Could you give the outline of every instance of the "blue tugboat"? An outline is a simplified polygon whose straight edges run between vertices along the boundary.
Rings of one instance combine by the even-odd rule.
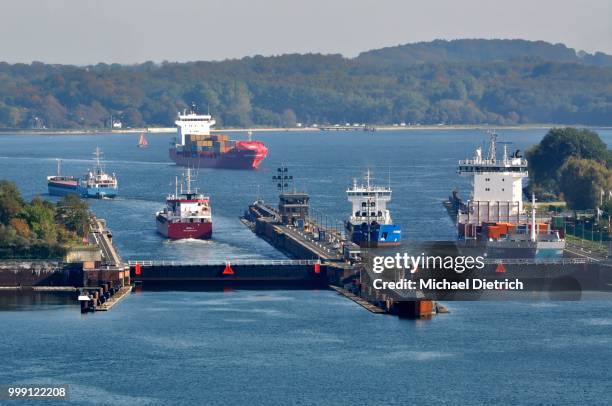
[[[79,191],[82,196],[88,198],[113,198],[117,196],[118,192],[118,183],[115,174],[110,174],[106,173],[101,163],[101,152],[99,148],[96,148],[94,155],[96,163],[95,167],[87,172],[84,177],[80,179],[79,186]]]
[[[400,225],[394,224],[389,211],[385,206],[391,199],[392,190],[389,188],[371,185],[371,176],[368,169],[365,179],[365,184],[358,185],[356,180],[354,180],[353,187],[347,190],[348,201],[352,203],[352,214],[345,224],[348,235],[352,241],[362,247],[368,247],[372,248],[388,246],[398,246],[401,242],[401,229]]]

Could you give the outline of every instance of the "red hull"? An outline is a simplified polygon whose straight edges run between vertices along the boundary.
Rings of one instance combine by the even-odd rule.
[[[158,218],[157,220],[157,229],[159,233],[170,239],[186,239],[190,238],[195,239],[210,239],[212,236],[212,222],[196,223],[169,223]]]
[[[249,169],[258,169],[261,164],[266,157],[268,152],[267,147],[262,143],[258,141],[237,141],[235,147],[224,153],[217,153],[207,152],[193,153],[177,152],[175,148],[171,148],[169,152],[170,158],[178,165],[199,168]]]

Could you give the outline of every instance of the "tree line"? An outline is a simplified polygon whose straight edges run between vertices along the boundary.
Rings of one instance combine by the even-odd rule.
[[[75,195],[70,195],[63,198],[56,204],[37,197],[29,202],[24,201],[17,186],[12,182],[0,179],[0,258],[60,258],[64,256],[68,247],[75,244],[79,244],[89,231],[89,209],[87,203]]]
[[[292,126],[299,123],[436,124],[482,124],[505,125],[537,123],[612,125],[612,68],[603,54],[589,59],[568,56],[568,48],[560,49],[558,45],[540,43],[536,46],[527,41],[493,43],[482,40],[474,42],[417,44],[418,47],[372,51],[355,58],[345,58],[340,55],[297,54],[266,57],[258,56],[216,62],[164,63],[158,64],[150,62],[135,65],[101,64],[86,66],[54,65],[41,63],[23,64],[0,63],[0,128],[101,128],[110,126],[111,116],[130,127],[172,125],[177,113],[195,103],[202,112],[210,111],[222,126]]]

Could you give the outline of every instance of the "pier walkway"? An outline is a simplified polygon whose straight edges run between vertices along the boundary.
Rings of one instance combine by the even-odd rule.
[[[123,267],[123,262],[117,252],[112,243],[112,235],[108,229],[107,229],[104,221],[93,217],[91,235],[96,245],[98,245],[102,252],[103,263],[107,266],[112,267]]]
[[[306,249],[315,254],[322,260],[327,261],[336,261],[341,259],[343,253],[328,240],[320,241],[314,238],[315,237],[301,231],[297,228],[293,226],[276,225],[275,227],[279,227],[287,236],[291,238],[297,243],[303,245]]]
[[[109,310],[122,299],[132,291],[132,285],[126,286],[120,288],[118,292],[111,296],[110,299],[105,302],[96,308],[96,311],[107,311]]]

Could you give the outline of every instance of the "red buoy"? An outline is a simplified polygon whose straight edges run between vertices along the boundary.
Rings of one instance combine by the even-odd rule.
[[[504,268],[503,264],[499,263],[497,266],[497,267],[495,271],[497,273],[502,273],[506,272],[505,267]]]
[[[226,265],[224,270],[222,274],[225,275],[234,275],[234,272],[232,268],[231,267],[229,262],[226,262]]]
[[[135,267],[135,275],[141,275],[141,265],[138,263],[136,263],[134,269]]]
[[[320,269],[320,262],[319,264],[318,262],[314,264],[314,270],[315,274],[320,274],[321,270]]]

